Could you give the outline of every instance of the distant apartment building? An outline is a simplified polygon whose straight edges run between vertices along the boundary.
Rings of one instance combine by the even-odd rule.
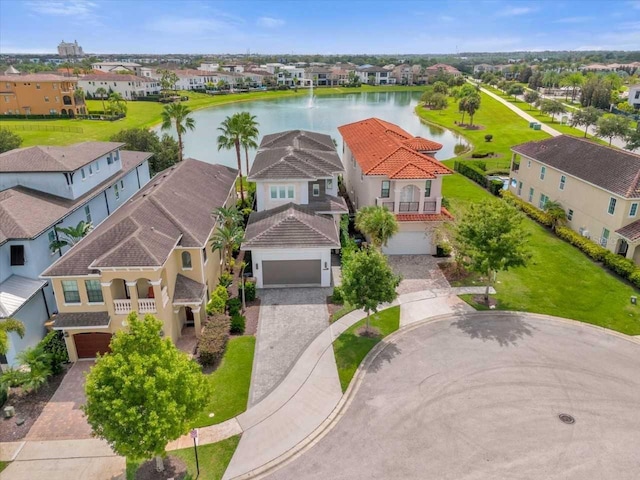
[[[66,77],[50,74],[30,74],[26,75],[14,74],[0,75],[0,115],[66,115],[71,116],[87,114],[84,99],[76,95],[79,81],[75,78]]]
[[[629,87],[628,103],[632,106],[637,109],[640,109],[640,84],[636,84]]]
[[[58,54],[62,57],[79,57],[85,55],[82,48],[76,40],[73,43],[62,40],[58,47],[57,46]]]
[[[159,93],[161,88],[159,80],[150,78],[126,74],[110,73],[89,74],[78,79],[78,86],[88,95],[92,97],[96,97],[96,91],[102,87],[109,94],[115,92],[120,94],[124,99],[129,100],[153,94]]]
[[[369,66],[363,66],[356,68],[355,72],[362,84],[377,85],[395,84],[396,81],[391,72],[381,67],[373,66],[367,65]]]
[[[107,73],[117,73],[121,72],[124,73],[129,72],[136,75],[140,74],[141,65],[137,63],[129,62],[117,62],[107,61],[105,62],[97,62],[92,64],[92,69]]]

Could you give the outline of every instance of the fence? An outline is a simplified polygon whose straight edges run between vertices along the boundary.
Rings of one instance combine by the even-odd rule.
[[[79,133],[83,133],[83,128],[79,127],[67,126],[58,126],[36,125],[3,125],[0,121],[0,128],[3,128],[11,130],[28,131],[47,131],[64,132]]]

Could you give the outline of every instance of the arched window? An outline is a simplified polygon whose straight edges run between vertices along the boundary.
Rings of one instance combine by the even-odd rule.
[[[182,268],[184,269],[188,269],[192,268],[192,264],[191,255],[189,252],[185,251],[183,252],[182,253]]]
[[[414,202],[419,201],[419,190],[417,186],[412,185],[408,185],[401,189],[400,202]]]

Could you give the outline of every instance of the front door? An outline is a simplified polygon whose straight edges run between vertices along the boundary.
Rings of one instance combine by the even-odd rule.
[[[629,245],[628,244],[625,240],[621,239],[619,244],[618,251],[617,253],[622,256],[625,257],[626,257],[628,250]]]
[[[185,311],[186,321],[185,325],[188,326],[194,326],[194,315],[192,309],[189,307],[185,307]]]

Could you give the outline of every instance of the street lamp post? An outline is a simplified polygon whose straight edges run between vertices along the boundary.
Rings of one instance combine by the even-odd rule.
[[[190,432],[190,436],[193,438],[194,442],[195,459],[196,461],[197,473],[196,480],[199,476],[199,472],[200,474],[199,467],[198,452],[197,448],[198,442],[198,429],[192,429]]]

